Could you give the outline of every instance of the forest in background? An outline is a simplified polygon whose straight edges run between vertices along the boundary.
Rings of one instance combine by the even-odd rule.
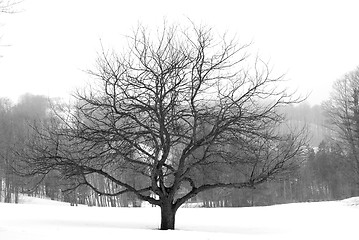
[[[329,200],[335,200],[355,196],[357,192],[355,183],[344,153],[339,144],[331,140],[331,131],[325,127],[326,122],[322,107],[317,105],[311,106],[305,103],[294,106],[288,106],[280,110],[287,116],[287,124],[298,128],[307,127],[309,134],[309,142],[306,149],[307,155],[299,169],[291,174],[267,182],[254,189],[218,189],[206,191],[191,199],[187,206],[222,207],[233,207],[267,205],[282,203]],[[20,194],[51,199],[68,202],[73,205],[80,204],[86,204],[90,206],[109,206],[114,207],[141,206],[141,202],[130,192],[119,196],[111,197],[98,195],[90,189],[82,187],[75,190],[67,191],[74,183],[63,178],[56,172],[49,173],[44,179],[37,176],[21,177],[15,174],[12,167],[17,162],[16,149],[22,149],[32,129],[31,125],[38,121],[52,117],[50,109],[59,100],[27,94],[21,97],[18,103],[14,104],[6,99],[0,99],[0,202],[17,203]],[[101,189],[113,191],[115,186],[100,176],[95,177],[91,180]],[[224,177],[221,172],[208,172],[208,168],[203,170],[200,177]],[[136,179],[130,174],[124,174],[123,178],[135,185],[141,185],[141,179]]]

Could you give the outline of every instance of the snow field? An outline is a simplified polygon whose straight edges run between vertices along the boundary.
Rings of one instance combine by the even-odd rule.
[[[359,198],[354,198],[343,201],[331,202],[285,204],[266,207],[238,208],[219,208],[215,209],[195,208],[182,208],[178,210],[176,221],[176,231],[161,231],[157,230],[160,224],[160,208],[102,208],[81,206],[72,208],[69,204],[41,199],[24,198],[21,204],[0,204],[0,240],[59,240],[84,239],[89,240],[96,239],[144,239],[148,240],[165,238],[177,240],[204,239],[239,239],[243,240],[262,239],[270,240],[291,239],[357,239],[357,216],[359,216],[359,207],[352,203],[359,202]]]

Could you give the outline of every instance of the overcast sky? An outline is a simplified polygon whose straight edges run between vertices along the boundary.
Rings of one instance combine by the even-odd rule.
[[[359,65],[359,35],[358,26],[359,20],[358,5],[353,1],[288,1],[259,0],[235,1],[224,0],[218,1],[184,0],[179,1],[137,0],[24,0],[17,8],[21,12],[8,16],[0,16],[1,29],[0,68],[0,97],[8,97],[15,101],[22,94],[26,92],[66,98],[76,87],[80,87],[89,77],[83,70],[93,69],[101,40],[107,48],[118,47],[123,35],[127,34],[140,22],[150,26],[155,26],[163,22],[164,16],[169,21],[186,22],[188,17],[196,23],[204,23],[219,32],[227,31],[237,35],[241,43],[253,42],[251,53],[258,54],[265,60],[269,60],[276,72],[286,73],[286,79],[303,94],[312,92],[308,100],[312,104],[317,104],[328,97],[333,81]]]

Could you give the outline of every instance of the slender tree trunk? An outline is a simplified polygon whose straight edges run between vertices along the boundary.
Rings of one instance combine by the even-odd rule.
[[[0,202],[2,202],[2,196],[4,195],[2,187],[3,179],[2,181],[2,177],[0,174]]]
[[[17,186],[14,187],[15,200],[14,200],[17,205],[19,202],[19,187]]]
[[[161,208],[161,230],[174,230],[175,228],[175,218],[176,210],[171,202],[167,201],[160,206]]]
[[[253,189],[249,191],[251,191],[251,207],[255,206],[254,205],[254,190]]]
[[[8,176],[5,186],[6,191],[5,192],[5,198],[4,202],[7,203],[11,203],[11,195],[12,191],[11,190],[11,186],[9,177]]]

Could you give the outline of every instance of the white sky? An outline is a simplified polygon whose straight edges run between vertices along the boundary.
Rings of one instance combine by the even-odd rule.
[[[83,70],[93,69],[101,40],[107,48],[118,46],[122,35],[128,34],[139,22],[152,26],[162,23],[165,16],[169,21],[186,21],[187,17],[198,23],[204,23],[214,28],[219,32],[235,33],[243,43],[254,42],[251,48],[253,55],[259,54],[265,60],[269,60],[276,72],[286,73],[286,78],[291,80],[291,85],[304,94],[312,91],[308,101],[313,104],[319,103],[328,97],[333,81],[359,65],[359,33],[358,29],[359,17],[358,10],[359,4],[354,1],[334,1],[242,0],[233,1],[225,0],[218,1],[184,0],[180,1],[162,0],[129,0],[125,1],[107,0],[25,0],[17,8],[23,11],[13,15],[0,17],[2,38],[0,43],[11,47],[0,47],[0,97],[8,97],[15,101],[24,92],[54,96],[66,97],[77,87],[90,77]]]

